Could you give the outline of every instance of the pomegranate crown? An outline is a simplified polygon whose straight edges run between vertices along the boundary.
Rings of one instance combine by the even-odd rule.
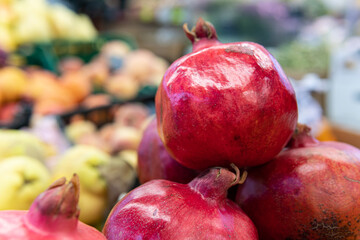
[[[41,196],[42,200],[41,204],[39,204],[41,208],[49,214],[59,215],[63,215],[68,218],[73,217],[78,218],[79,214],[79,210],[77,205],[79,200],[79,195],[80,187],[79,178],[77,174],[73,174],[73,175],[69,182],[66,185],[66,178],[64,177],[57,180],[49,186],[46,192]]]
[[[56,181],[45,191],[36,198],[26,215],[26,223],[36,226],[39,229],[50,232],[55,231],[72,231],[76,229],[79,215],[78,200],[79,202],[79,189],[80,185],[78,176],[74,174],[70,181],[66,184],[66,178],[61,178]]]
[[[287,144],[287,147],[293,148],[297,148],[301,147],[317,145],[319,142],[318,140],[311,135],[311,128],[308,126],[304,124],[297,123],[297,125],[292,137],[291,138]]]
[[[195,26],[190,30],[189,31],[188,26],[186,22],[183,26],[183,29],[185,33],[189,40],[193,43],[205,38],[208,39],[212,39],[216,40],[218,39],[216,31],[214,26],[209,22],[205,21],[201,18],[199,18]]]

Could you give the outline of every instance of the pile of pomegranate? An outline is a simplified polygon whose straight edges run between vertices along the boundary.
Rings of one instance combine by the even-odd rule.
[[[360,239],[360,150],[347,144],[338,142],[320,142],[311,135],[309,127],[298,123],[297,103],[292,86],[275,58],[262,46],[251,42],[221,43],[212,24],[199,19],[194,28],[190,30],[184,25],[185,34],[193,43],[193,51],[175,61],[167,70],[160,85],[155,99],[156,115],[145,129],[138,150],[138,174],[141,185],[122,197],[109,214],[102,231],[107,240],[132,239],[196,240],[221,239],[252,240],[348,240]],[[5,235],[9,239],[51,239],[99,239],[103,236],[77,221],[78,211],[76,207],[78,187],[76,177],[68,187],[64,187],[64,179],[56,183],[35,201],[29,212],[6,212],[0,215],[0,238]],[[11,225],[5,226],[4,221],[9,221]],[[66,197],[73,191],[73,197]]]
[[[138,150],[138,171],[141,185],[130,192],[115,205],[107,219],[103,232],[107,239],[220,239],[309,240],[360,239],[360,150],[347,144],[338,142],[320,142],[311,135],[309,127],[298,123],[297,103],[292,86],[275,58],[262,46],[251,42],[221,43],[212,24],[200,19],[190,31],[184,24],[184,32],[193,44],[193,51],[173,62],[166,72],[155,97],[156,117],[147,127]]]

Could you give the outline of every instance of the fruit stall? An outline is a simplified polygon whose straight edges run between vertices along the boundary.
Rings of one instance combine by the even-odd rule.
[[[0,0],[0,240],[123,239],[199,240],[203,239],[276,240],[302,239],[311,240],[360,239],[360,75],[360,1],[262,0],[255,1],[241,0],[237,1],[205,0],[198,1],[146,0]]]

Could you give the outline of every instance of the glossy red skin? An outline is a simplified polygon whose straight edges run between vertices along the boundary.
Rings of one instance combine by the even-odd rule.
[[[79,221],[78,221],[76,231],[65,231],[65,228],[61,231],[42,231],[34,227],[26,221],[25,217],[28,211],[14,211],[8,210],[6,211],[0,211],[0,239],[3,240],[69,240],[106,240],[102,233],[94,228],[87,225]]]
[[[141,141],[138,148],[138,175],[140,183],[144,183],[151,180],[158,179],[163,179],[172,181],[180,183],[187,183],[197,176],[199,172],[185,167],[172,158],[167,151],[164,146],[158,134],[157,129],[157,125],[156,118],[153,118],[145,130]]]
[[[251,240],[258,239],[256,229],[251,221],[235,203],[225,197],[228,186],[220,181],[217,188],[218,192],[211,188],[217,180],[215,174],[211,181],[203,181],[196,177],[189,185],[177,183],[165,180],[153,180],[142,185],[132,191],[126,196],[114,207],[105,224],[103,231],[108,240],[123,239],[129,240],[133,239],[192,240],[203,240],[236,239]],[[233,181],[233,177],[228,183]]]
[[[259,165],[268,161],[278,154],[290,138],[295,128],[297,121],[297,105],[293,88],[276,60],[260,45],[249,42],[238,42],[207,47],[184,56],[173,63],[165,74],[156,96],[156,110],[159,135],[170,154],[178,161],[185,166],[194,169],[203,169],[213,166],[227,166],[231,163],[235,163],[238,167],[253,166]]]
[[[299,148],[292,148],[285,150],[274,159],[264,165],[251,170],[245,183],[238,188],[236,200],[243,209],[254,222],[259,232],[259,238],[268,240],[295,239],[305,240],[310,239],[327,239],[331,240],[338,239],[360,239],[360,150],[347,144],[335,142],[322,142]]]

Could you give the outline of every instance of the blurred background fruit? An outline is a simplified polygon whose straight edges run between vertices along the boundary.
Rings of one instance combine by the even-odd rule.
[[[44,142],[32,134],[24,131],[18,130],[9,130],[3,129],[5,130],[0,130],[0,161],[9,157],[16,156],[27,156],[35,159],[41,162],[45,162],[48,157],[55,154],[54,150],[51,145]]]
[[[14,101],[19,100],[21,96],[25,93],[26,89],[27,81],[25,72],[18,68],[12,67],[5,67],[0,69],[0,89],[2,97],[2,101],[5,102],[10,102]]]
[[[27,210],[36,197],[47,188],[50,182],[50,173],[43,163],[39,162],[39,160],[26,156],[16,156],[3,159],[0,163],[0,210]]]
[[[78,145],[70,149],[59,159],[58,164],[53,168],[52,179],[55,180],[62,176],[71,177],[73,173],[77,173],[79,175],[80,183],[80,191],[79,206],[82,210],[79,219],[88,224],[96,224],[102,219],[106,207],[107,197],[107,185],[105,180],[100,173],[100,168],[110,162],[110,156],[95,147],[83,145]]]

